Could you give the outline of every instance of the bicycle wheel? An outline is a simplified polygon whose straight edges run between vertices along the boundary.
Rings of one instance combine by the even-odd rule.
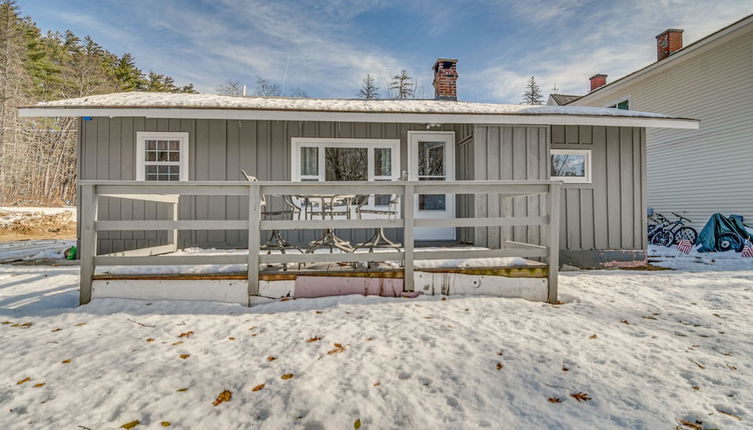
[[[727,251],[733,250],[737,252],[741,252],[744,245],[743,241],[737,234],[731,233],[724,233],[717,238],[716,245],[717,250],[722,252]]]
[[[690,227],[683,227],[679,229],[674,233],[674,243],[678,243],[682,240],[688,240],[691,244],[695,245],[698,235],[696,230]]]
[[[674,235],[671,231],[667,230],[662,230],[657,232],[652,236],[651,241],[652,244],[657,245],[668,247],[672,245],[674,241]]]

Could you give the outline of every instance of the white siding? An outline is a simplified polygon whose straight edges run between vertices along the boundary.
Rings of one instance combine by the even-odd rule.
[[[606,106],[629,96],[631,110],[655,112],[701,120],[701,130],[647,129],[647,206],[663,213],[678,212],[694,220],[697,227],[701,227],[712,213],[740,214],[753,223],[753,25],[748,25],[699,49],[692,55],[687,55],[636,79],[610,86],[577,101],[572,105]]]

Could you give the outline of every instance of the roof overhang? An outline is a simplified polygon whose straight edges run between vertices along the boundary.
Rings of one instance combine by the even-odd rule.
[[[115,108],[99,107],[38,107],[22,107],[18,109],[20,117],[134,117],[157,118],[257,120],[318,121],[353,122],[427,123],[436,124],[504,124],[527,125],[585,125],[685,129],[699,129],[699,120],[682,118],[608,115],[556,114],[501,114],[370,112],[237,109],[185,108],[169,108],[119,107]]]

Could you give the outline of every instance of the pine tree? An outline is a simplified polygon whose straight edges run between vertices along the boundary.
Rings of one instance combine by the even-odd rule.
[[[404,99],[414,98],[415,94],[415,85],[412,79],[404,68],[401,72],[393,77],[389,87],[391,92],[392,92],[393,98]]]
[[[531,76],[527,82],[525,91],[523,94],[523,98],[522,103],[532,105],[541,105],[543,102],[543,94],[540,88],[536,82],[534,76]]]
[[[368,100],[378,99],[379,97],[378,87],[376,86],[374,77],[370,74],[367,74],[363,80],[361,89],[359,91],[359,97]]]
[[[125,53],[117,62],[114,68],[114,75],[118,82],[119,90],[124,91],[133,91],[143,89],[146,84],[146,80],[142,71],[135,65],[135,61],[131,53]]]

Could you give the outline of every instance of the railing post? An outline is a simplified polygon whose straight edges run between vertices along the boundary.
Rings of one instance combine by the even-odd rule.
[[[248,238],[248,284],[249,306],[251,296],[257,296],[259,292],[259,258],[260,246],[261,194],[261,187],[258,182],[249,183],[249,215]]]
[[[94,273],[94,258],[96,254],[97,244],[97,233],[95,229],[95,223],[97,219],[98,205],[98,200],[97,191],[94,185],[84,185],[82,188],[81,202],[80,206],[82,211],[81,218],[81,240],[79,253],[80,263],[80,305],[90,303],[92,292],[92,280]]]
[[[173,252],[178,250],[178,229],[168,230],[167,242],[171,247]],[[179,212],[179,201],[180,195],[175,195],[176,201],[172,203],[170,208],[171,216],[171,221],[177,221]]]
[[[407,183],[406,182],[403,195],[403,203],[404,207],[403,211],[404,223],[404,237],[403,239],[404,253],[403,261],[404,265],[404,291],[410,292],[414,291],[414,213],[414,204],[415,198],[414,189],[414,185]]]
[[[560,208],[560,183],[551,183],[549,186],[549,192],[548,213],[549,217],[547,229],[547,247],[548,256],[547,260],[548,268],[548,294],[547,301],[553,304],[558,301],[558,288],[559,250]]]

